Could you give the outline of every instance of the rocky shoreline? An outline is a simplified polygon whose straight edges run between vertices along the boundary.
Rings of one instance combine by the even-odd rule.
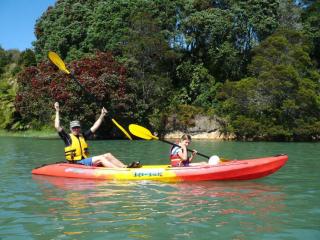
[[[212,132],[189,132],[175,131],[165,134],[163,137],[166,139],[179,139],[184,133],[188,134],[193,138],[191,139],[204,140],[233,140],[234,138],[234,136],[227,136],[223,134],[218,131]]]
[[[179,139],[183,134],[187,134],[191,135],[192,139],[205,140],[231,140],[235,139],[235,135],[227,135],[221,132],[222,129],[223,121],[216,117],[212,117],[200,115],[195,115],[187,124],[183,123],[179,120],[177,116],[171,116],[168,120],[165,127],[167,131],[163,136],[165,139]]]

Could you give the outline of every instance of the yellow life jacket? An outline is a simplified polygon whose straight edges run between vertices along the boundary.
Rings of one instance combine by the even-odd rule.
[[[67,160],[72,161],[77,161],[89,157],[88,146],[88,145],[85,140],[82,136],[79,136],[79,138],[72,134],[69,134],[71,138],[71,145],[66,147],[65,148],[65,156]]]

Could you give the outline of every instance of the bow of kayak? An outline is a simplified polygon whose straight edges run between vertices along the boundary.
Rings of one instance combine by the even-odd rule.
[[[285,165],[288,159],[288,155],[279,155],[275,156],[245,160],[232,160],[214,165],[202,165],[186,167],[172,167],[169,165],[147,165],[140,168],[115,168],[93,167],[75,164],[63,163],[58,163],[46,165],[32,170],[32,174],[52,176],[88,179],[111,180],[153,180],[170,182],[189,181],[227,180],[247,180],[260,178],[271,174],[275,172]]]

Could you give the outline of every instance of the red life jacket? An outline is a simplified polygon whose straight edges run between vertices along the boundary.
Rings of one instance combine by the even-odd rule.
[[[170,154],[171,166],[174,167],[188,167],[190,163],[189,158],[188,156],[187,160],[183,160],[179,157],[178,153],[173,153],[173,149],[177,146],[172,146],[171,149]]]
[[[170,150],[170,154],[171,166],[174,167],[178,167],[182,166],[182,161],[178,154],[179,153],[173,153],[172,151],[175,147],[176,149],[176,146],[172,146]]]

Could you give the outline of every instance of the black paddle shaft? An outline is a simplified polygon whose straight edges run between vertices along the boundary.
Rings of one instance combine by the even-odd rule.
[[[166,140],[162,139],[159,140],[164,142],[180,148],[182,148],[180,146],[176,144]],[[197,152],[197,155],[199,155],[205,158],[209,159],[210,157],[201,153]],[[187,151],[192,152],[194,151],[192,150],[187,148]]]
[[[75,74],[70,73],[72,74],[70,74],[72,79],[74,80],[84,93],[88,95],[91,99],[98,103],[98,104],[100,107],[104,107],[102,101],[98,100],[97,97],[86,89],[84,87],[77,79],[74,75]],[[110,120],[112,118],[107,114],[107,116]]]
[[[77,79],[73,74],[70,74],[72,79],[76,82],[81,89],[83,91],[95,101],[99,103],[100,105],[101,103],[102,102],[98,100],[94,94],[93,96],[93,94],[83,87],[83,86]]]
[[[103,105],[102,101],[98,100],[96,96],[83,87],[83,86],[72,73],[70,74],[72,79],[76,82],[83,92],[88,95],[91,99],[98,103],[98,106],[103,107],[105,106]],[[112,120],[112,117],[108,114],[106,114],[106,117],[110,120]]]

